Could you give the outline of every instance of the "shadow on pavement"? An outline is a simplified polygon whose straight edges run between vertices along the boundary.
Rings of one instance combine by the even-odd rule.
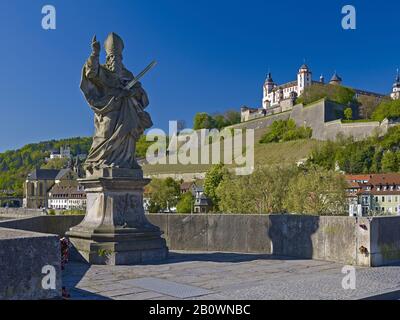
[[[62,272],[62,286],[66,288],[67,291],[70,296],[68,299],[75,300],[112,300],[108,297],[105,297],[100,295],[83,289],[77,288],[77,287],[80,282],[84,277],[87,271],[89,270],[90,266],[89,264],[81,263],[73,263],[71,264],[67,264]]]

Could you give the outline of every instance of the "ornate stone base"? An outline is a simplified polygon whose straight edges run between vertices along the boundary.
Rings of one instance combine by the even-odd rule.
[[[92,264],[126,265],[150,262],[167,259],[168,251],[165,240],[161,237],[162,233],[159,228],[151,224],[145,216],[143,206],[143,195],[144,187],[151,181],[143,178],[142,170],[136,170],[106,169],[107,173],[102,171],[92,175],[85,179],[80,180],[87,194],[87,212],[83,222],[79,225],[70,229],[67,235],[74,247],[72,251],[73,257],[77,256]]]

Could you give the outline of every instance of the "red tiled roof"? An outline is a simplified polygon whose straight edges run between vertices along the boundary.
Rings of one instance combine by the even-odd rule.
[[[346,175],[345,178],[348,183],[350,189],[360,189],[356,192],[358,195],[362,194],[385,195],[400,195],[400,191],[397,186],[400,186],[400,173],[390,173],[388,174],[381,174],[359,175]],[[386,186],[395,186],[394,190],[390,190],[390,187],[385,190],[381,189]],[[368,191],[366,188],[367,186],[371,188]],[[377,187],[381,187],[380,191]],[[356,182],[360,180],[362,182]]]
[[[398,173],[391,173],[389,174],[380,174],[372,175],[372,177],[369,182],[374,185],[400,185],[400,174]]]

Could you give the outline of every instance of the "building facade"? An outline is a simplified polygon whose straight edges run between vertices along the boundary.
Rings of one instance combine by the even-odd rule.
[[[392,173],[390,174],[351,175],[346,175],[346,180],[348,184],[347,194],[349,203],[349,211],[359,211],[363,216],[372,215],[400,215],[400,173]]]
[[[51,188],[48,194],[48,208],[58,210],[86,210],[86,194],[83,187],[75,180],[64,180],[57,183]]]
[[[62,147],[61,146],[60,151],[56,150],[51,151],[50,155],[50,159],[70,159],[71,157],[71,151],[69,147]]]
[[[284,112],[290,109],[293,105],[294,100],[303,93],[306,88],[314,84],[320,84],[325,85],[325,80],[323,75],[320,76],[319,81],[314,81],[312,78],[312,70],[304,63],[299,69],[297,75],[297,79],[283,84],[277,84],[273,81],[271,73],[269,72],[263,86],[263,91],[262,108],[268,111],[266,113],[277,113],[276,108],[280,108],[279,112]],[[379,98],[385,97],[381,94],[352,88],[356,93],[356,97],[363,96],[371,96]],[[400,77],[398,74],[393,89],[392,98],[396,99],[400,98]],[[331,85],[342,85],[343,80],[335,71],[328,84]]]
[[[23,187],[24,193],[23,206],[26,208],[35,209],[48,208],[48,194],[50,190],[54,185],[66,180],[77,180],[77,175],[70,169],[64,169],[58,170],[54,169],[35,169],[28,175]]]

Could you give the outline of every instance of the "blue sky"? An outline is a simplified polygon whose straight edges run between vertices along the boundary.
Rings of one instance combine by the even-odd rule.
[[[109,32],[114,31],[121,35],[125,42],[125,65],[136,74],[155,58],[160,63],[142,82],[150,97],[150,111],[156,127],[167,129],[169,120],[185,120],[190,127],[194,113],[201,111],[213,113],[246,105],[257,107],[261,105],[262,85],[269,67],[276,83],[294,80],[298,68],[305,58],[316,80],[322,72],[328,79],[336,69],[346,85],[384,93],[390,92],[396,69],[400,64],[398,32],[400,1],[326,1],[208,0],[199,1],[183,0],[113,0],[79,0],[0,0],[0,40],[1,63],[0,80],[0,151],[17,148],[32,142],[76,136],[90,136],[93,132],[93,115],[80,93],[79,84],[82,65],[90,53],[90,43],[94,33],[102,43]],[[357,12],[357,30],[344,31],[341,27],[341,8],[347,4],[355,5]],[[48,3],[57,8],[57,30],[46,31],[41,28],[41,9]]]

